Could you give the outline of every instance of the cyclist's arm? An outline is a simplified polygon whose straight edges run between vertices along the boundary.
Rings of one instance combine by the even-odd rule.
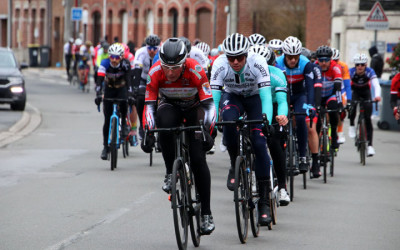
[[[204,124],[207,130],[208,131],[212,134],[214,127],[216,119],[216,111],[213,99],[211,98],[210,98],[201,102],[201,104],[204,110]]]
[[[272,122],[273,112],[273,108],[271,90],[271,86],[269,86],[269,82],[268,81],[268,85],[259,89],[259,91],[262,107],[262,113],[265,113],[267,116],[268,121]],[[266,84],[267,84],[267,83],[263,83]]]
[[[101,93],[102,92],[103,82],[105,78],[106,72],[106,65],[108,61],[107,59],[103,60],[102,61],[97,72],[97,76],[96,87],[95,89],[97,93]]]
[[[283,72],[279,69],[272,66],[268,66],[270,70],[271,76],[271,84],[273,87],[277,104],[278,104],[277,115],[283,115],[287,116],[288,112],[287,95],[287,84],[286,77]]]
[[[213,89],[213,86],[211,86],[212,88],[212,92],[214,103],[214,104],[216,111],[216,120],[218,120],[219,114],[219,104],[221,97],[221,92],[223,92],[219,89]]]
[[[219,105],[223,88],[224,84],[223,80],[224,70],[224,66],[221,58],[217,58],[213,65],[211,72],[210,82],[210,86],[211,86],[214,103],[216,111],[216,120],[218,120],[219,112]]]
[[[314,83],[314,92],[315,106],[318,107],[320,106],[322,97],[321,93],[323,84],[322,83],[322,75],[320,67],[318,65],[314,65],[313,67]]]
[[[132,72],[133,83],[133,87],[138,88],[140,84],[142,71],[143,71],[143,67],[141,65],[137,64],[136,63],[135,67]]]
[[[381,98],[381,89],[378,78],[377,77],[373,77],[371,80],[371,84],[374,86],[375,98],[379,98],[377,97]]]
[[[149,129],[151,129],[155,128],[156,124],[155,123],[155,116],[154,118],[156,108],[158,95],[159,91],[158,81],[159,73],[158,75],[157,72],[151,76],[149,76],[150,80],[146,86],[146,93],[148,93],[145,98],[145,105],[143,114],[137,114],[139,115],[143,115],[143,126],[144,128],[147,124]]]
[[[307,91],[307,104],[310,104],[314,106],[314,84],[313,71],[313,67],[310,61],[305,65],[304,69],[304,73],[303,71],[305,84]]]

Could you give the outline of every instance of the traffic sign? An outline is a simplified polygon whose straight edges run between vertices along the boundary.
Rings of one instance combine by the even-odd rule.
[[[389,24],[388,19],[379,1],[376,1],[369,14],[365,23],[365,29],[370,30],[385,30],[389,28]]]
[[[71,20],[74,21],[81,21],[82,19],[83,13],[83,9],[80,7],[73,7],[71,10]]]

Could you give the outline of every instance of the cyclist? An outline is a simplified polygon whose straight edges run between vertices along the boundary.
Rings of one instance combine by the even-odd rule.
[[[196,47],[197,46],[192,46],[189,39],[185,37],[180,37],[180,38],[184,43],[187,49],[188,53],[188,58],[192,58],[194,59],[202,66],[206,73],[206,76],[208,73],[208,69],[209,61],[207,57],[207,56],[204,55],[203,51]]]
[[[317,178],[321,176],[319,160],[318,155],[318,151],[319,137],[317,131],[317,125],[318,119],[315,115],[312,121],[312,125],[311,129],[308,122],[311,122],[309,117],[306,118],[306,122],[308,130],[308,143],[311,154],[312,159],[311,176],[313,178]],[[321,101],[322,76],[321,69],[318,64],[311,63],[313,68],[313,72],[311,75],[314,80],[314,94],[316,106],[316,109],[320,109],[319,108]],[[303,46],[301,53],[310,60],[311,56],[311,51]]]
[[[211,86],[216,110],[219,110],[219,105],[221,100],[221,116],[223,121],[229,121],[236,120],[246,112],[248,120],[262,119],[262,113],[267,114],[268,121],[271,121],[273,111],[269,70],[265,59],[260,55],[253,53],[248,54],[249,44],[248,38],[241,34],[235,33],[226,38],[223,42],[225,54],[218,57],[213,66],[211,77]],[[262,132],[262,124],[250,125],[251,131],[251,139],[256,157],[255,170],[260,198],[259,205],[259,221],[262,226],[268,225],[271,221],[271,217],[269,205],[269,174],[270,160],[267,150],[266,140]],[[235,161],[238,153],[237,136],[238,133],[235,126],[223,126],[223,135],[230,158],[230,167],[227,182],[228,189],[234,191],[235,180],[234,173]],[[224,87],[224,93],[221,98],[221,92]]]
[[[361,99],[366,100],[371,100],[371,84],[375,87],[375,96],[373,100],[379,102],[381,99],[381,90],[378,79],[373,69],[367,66],[368,60],[366,54],[356,54],[353,59],[355,65],[356,66],[350,69],[350,73],[352,93],[352,101],[357,101]],[[372,156],[376,153],[372,145],[373,139],[373,130],[371,118],[372,110],[372,103],[365,103],[364,105],[368,144],[367,155]],[[353,108],[350,114],[350,119],[349,138],[355,138],[356,128],[355,130],[354,122],[356,114],[356,108]]]
[[[202,67],[193,59],[187,58],[187,51],[184,43],[179,38],[169,38],[161,47],[159,55],[160,59],[151,69],[147,78],[146,96],[145,103],[144,123],[151,129],[156,127],[161,128],[177,127],[181,125],[184,118],[187,126],[199,125],[199,120],[204,120],[206,128],[206,141],[196,138],[194,132],[189,133],[189,150],[191,166],[196,180],[195,184],[200,196],[201,202],[201,225],[200,229],[202,234],[209,234],[215,229],[210,207],[210,200],[211,178],[209,169],[206,160],[206,152],[214,145],[214,140],[211,136],[214,128],[216,114],[210,87],[208,80]],[[162,153],[166,167],[166,175],[162,189],[169,194],[171,188],[171,176],[175,153],[175,147],[170,145],[174,139],[174,134],[171,132],[159,132],[159,138],[162,149]],[[142,140],[141,146],[144,152],[150,152],[154,143],[154,136],[148,135],[145,140]],[[157,99],[161,95],[156,113]]]
[[[286,77],[280,69],[273,66],[275,63],[275,55],[273,50],[262,45],[255,45],[250,48],[250,51],[260,54],[266,59],[271,77],[271,87],[273,107],[273,115],[272,124],[277,124],[275,127],[275,132],[272,137],[267,139],[268,145],[273,161],[274,168],[277,174],[279,198],[280,205],[285,206],[289,204],[290,200],[286,188],[286,159],[284,149],[285,134],[280,129],[281,126],[286,126],[288,122],[287,85]]]
[[[332,60],[332,51],[330,47],[325,45],[321,45],[316,51],[317,63],[321,67],[322,73],[322,90],[321,97],[322,97],[320,105],[325,107],[330,110],[337,110],[342,106],[341,96],[342,76],[342,72],[340,66],[336,64],[336,62]],[[329,120],[331,127],[331,146],[335,151],[339,146],[337,140],[337,127],[339,119],[338,112],[329,112]],[[320,131],[320,123],[318,123],[318,131]]]
[[[118,43],[110,46],[108,50],[109,58],[102,60],[98,71],[98,75],[96,85],[96,93],[95,104],[99,106],[102,100],[103,88],[103,81],[104,83],[104,98],[111,98],[128,99],[130,106],[133,102],[132,95],[132,91],[130,69],[130,65],[129,61],[123,58],[124,54],[124,48]],[[104,147],[101,154],[101,159],[106,160],[109,152],[108,141],[108,137],[110,122],[110,118],[113,112],[113,103],[105,100],[103,106],[103,112],[105,118],[103,128],[103,143]],[[126,137],[129,133],[129,129],[126,124],[127,107],[127,103],[123,102],[119,104],[121,116],[122,132],[122,137]]]
[[[264,36],[260,34],[256,33],[253,34],[248,37],[249,39],[250,46],[259,45],[265,46],[266,44],[266,40]]]
[[[343,107],[347,106],[348,103],[351,102],[352,97],[351,88],[350,78],[348,65],[344,62],[339,60],[340,56],[340,52],[338,49],[332,48],[332,60],[336,62],[338,66],[340,66],[342,74],[343,81],[342,88],[342,99]],[[338,143],[341,144],[345,142],[345,137],[343,131],[343,125],[344,125],[343,121],[346,115],[345,109],[340,113],[340,117],[338,125]]]
[[[394,115],[396,120],[399,120],[400,116],[398,108],[398,101],[400,98],[400,73],[398,73],[392,78],[391,89],[391,98],[390,100],[391,106],[393,109]]]
[[[146,80],[149,71],[152,65],[154,56],[157,54],[161,40],[157,35],[152,34],[148,36],[145,40],[145,46],[136,51],[135,55],[134,64],[134,69],[132,73],[133,79],[134,95],[136,99],[136,107],[140,122],[139,133],[139,139],[142,139],[144,131],[142,126],[143,122],[142,117],[144,106],[146,86]]]
[[[284,41],[282,47],[284,54],[283,56],[277,58],[277,65],[281,67],[285,68],[289,89],[289,93],[290,105],[293,105],[295,112],[306,112],[305,105],[310,106],[314,106],[314,90],[313,67],[312,65],[306,57],[301,55],[302,48],[302,44],[298,38],[289,35]],[[309,167],[306,157],[306,153],[308,132],[308,128],[305,115],[295,115],[296,125],[296,132],[298,140],[298,144],[300,160],[299,169],[300,173],[304,173],[308,171]],[[310,116],[315,117],[315,108],[310,108],[312,113]],[[316,88],[320,86],[315,85]]]
[[[278,39],[273,39],[269,41],[268,46],[269,47],[272,49],[277,58],[281,56],[283,52],[282,50],[282,46],[283,44],[282,40]]]

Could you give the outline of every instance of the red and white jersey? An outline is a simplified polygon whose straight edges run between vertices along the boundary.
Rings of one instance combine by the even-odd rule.
[[[189,109],[198,105],[202,102],[210,99],[212,100],[211,88],[204,70],[194,59],[188,58],[187,57],[182,74],[177,81],[173,82],[167,80],[164,72],[161,67],[161,62],[159,61],[152,66],[147,77],[147,83],[145,97],[145,104],[155,103],[160,95],[162,101],[165,101],[179,107],[183,110]],[[145,109],[145,120],[151,129],[154,125],[152,110]],[[204,121],[211,120],[215,117],[215,107],[213,112],[205,112],[207,113]]]

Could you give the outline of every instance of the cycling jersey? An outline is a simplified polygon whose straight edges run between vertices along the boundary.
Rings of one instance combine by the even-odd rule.
[[[398,73],[392,78],[391,87],[391,105],[394,106],[392,107],[397,106],[397,101],[400,97],[400,73]]]
[[[103,79],[106,87],[113,88],[130,87],[130,63],[126,59],[122,59],[119,65],[116,67],[111,66],[111,63],[109,58],[102,60],[102,61],[98,70],[98,81],[96,82],[97,88],[96,86],[96,91],[100,91],[102,89],[102,85]]]
[[[219,56],[215,61],[213,65],[211,77],[211,87],[213,91],[214,102],[218,111],[219,103],[221,96],[221,92],[224,87],[224,92],[235,94],[244,97],[248,97],[259,94],[261,99],[262,107],[262,113],[266,114],[269,121],[272,121],[272,113],[273,109],[271,92],[270,75],[267,63],[264,57],[254,53],[249,53],[246,60],[246,63],[240,72],[235,72],[229,64],[226,55]]]
[[[335,95],[335,82],[340,81],[341,83],[342,79],[342,75],[341,71],[340,66],[337,65],[335,61],[331,60],[329,68],[325,71],[322,71],[322,90],[321,94],[322,98],[325,98],[330,96]]]
[[[288,113],[287,94],[287,85],[286,78],[282,71],[278,68],[270,65],[268,65],[271,77],[271,86],[272,102],[278,104],[277,114],[275,115],[286,115],[286,117]]]
[[[286,64],[285,59],[285,55],[276,58],[276,64],[280,67],[285,69],[288,85],[290,92],[291,96],[296,94],[301,93],[307,94],[307,104],[314,104],[314,91],[313,69],[311,64],[309,60],[305,56],[301,55],[300,56],[298,63],[295,68],[289,68]]]
[[[184,111],[197,106],[201,104],[205,104],[207,100],[212,100],[213,97],[211,91],[210,85],[203,69],[194,59],[188,58],[187,57],[181,77],[177,81],[173,82],[168,81],[161,67],[161,63],[157,62],[151,69],[147,78],[147,83],[145,97],[146,108],[143,123],[148,125],[150,129],[154,127],[155,124],[154,119],[155,106],[158,96],[161,95],[161,101],[170,103]],[[214,124],[215,120],[215,109],[214,105],[206,105],[205,110],[204,122],[208,125]]]
[[[209,59],[204,55],[203,51],[196,47],[191,47],[191,49],[188,55],[189,58],[192,58],[196,60],[206,71],[207,74],[207,71],[209,63]]]
[[[356,68],[354,67],[349,70],[351,81],[351,87],[353,91],[357,91],[370,90],[371,86],[371,84],[373,84],[375,89],[375,97],[379,96],[380,98],[381,94],[381,90],[378,79],[373,69],[367,66],[363,75],[360,75],[356,74]]]
[[[341,69],[343,82],[342,89],[342,93],[346,92],[347,100],[351,100],[352,98],[351,87],[349,70],[348,66],[345,62],[339,61],[337,61],[337,63],[340,67]]]
[[[137,69],[142,69],[140,77],[141,77],[141,79],[145,80],[148,74],[149,70],[152,65],[153,58],[151,58],[147,50],[147,47],[145,46],[136,51],[134,59],[134,68]]]

